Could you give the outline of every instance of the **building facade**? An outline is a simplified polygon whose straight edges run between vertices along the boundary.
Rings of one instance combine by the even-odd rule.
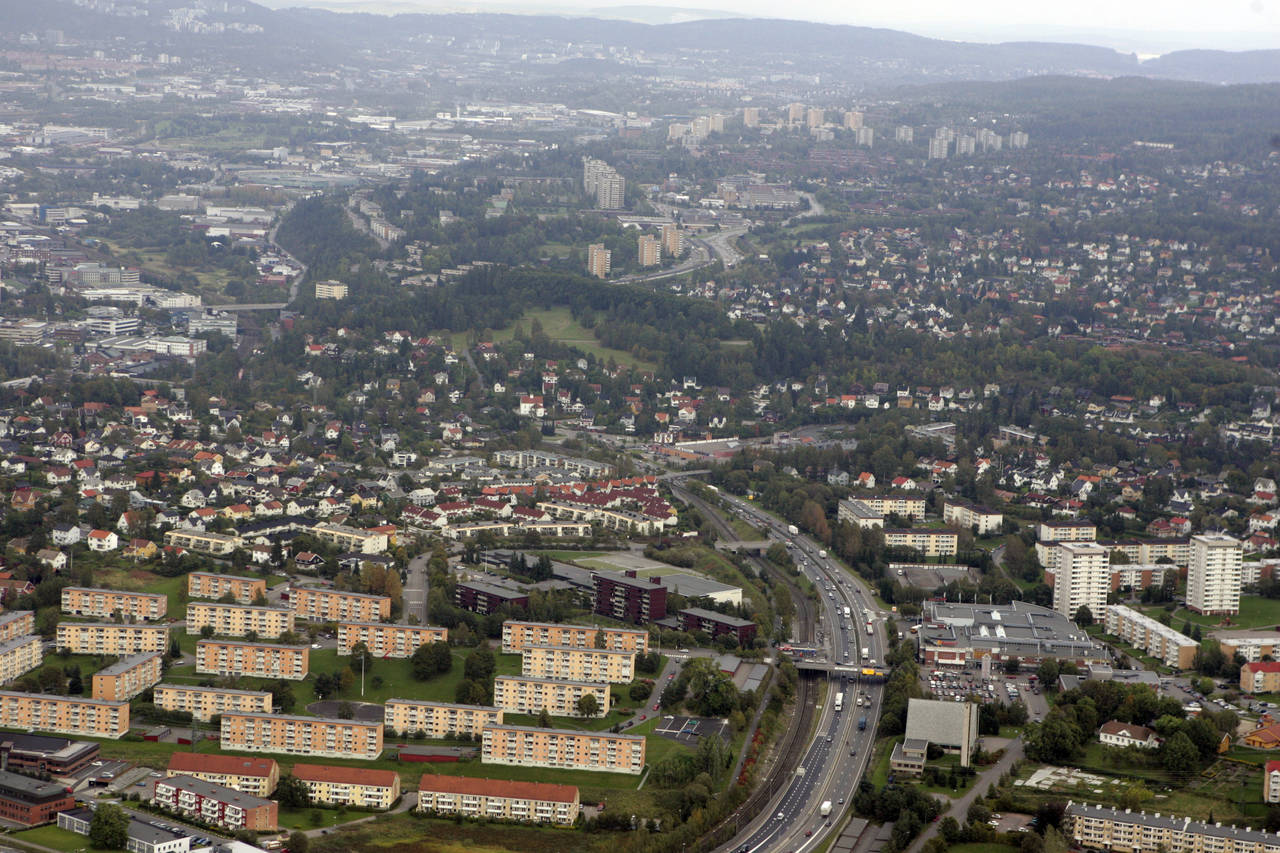
[[[958,549],[958,533],[953,530],[922,528],[885,528],[883,532],[886,547],[909,549],[917,552],[925,558],[944,557],[954,556]]]
[[[244,637],[251,634],[261,639],[275,639],[287,632],[295,631],[295,612],[288,608],[234,604],[204,601],[192,601],[187,604],[186,618],[188,634],[198,634],[208,625],[216,636]]]
[[[455,604],[469,611],[484,614],[494,613],[504,607],[527,608],[529,603],[528,595],[522,592],[504,588],[478,581],[465,581],[457,584],[455,591]]]
[[[592,717],[603,717],[609,712],[611,695],[608,684],[601,682],[590,682],[555,679],[500,675],[494,678],[493,703],[503,710],[525,714],[539,714],[545,709],[550,715],[559,716],[580,717],[577,702],[586,695],[595,696],[598,711]]]
[[[401,736],[421,732],[426,738],[442,739],[456,735],[477,736],[488,726],[503,724],[503,708],[392,698],[384,704],[384,725]]]
[[[503,622],[502,649],[503,653],[518,653],[532,645],[563,646],[581,648],[595,648],[599,646],[606,649],[646,654],[649,650],[649,634],[648,630],[614,628],[554,623],[546,623],[512,620],[507,620]]]
[[[117,739],[127,733],[129,726],[129,706],[128,702],[5,691],[0,691],[0,727],[32,732],[40,731],[61,734]]]
[[[20,637],[35,634],[35,611],[27,611],[15,610],[0,612],[0,642],[7,642]]]
[[[40,636],[27,635],[0,642],[0,684],[7,684],[41,665],[43,658],[43,646]]]
[[[131,625],[112,623],[89,623],[63,622],[57,625],[56,638],[56,647],[76,654],[114,656],[129,656],[146,652],[167,652],[169,647],[169,627],[165,625]]]
[[[163,666],[163,654],[159,652],[149,652],[123,658],[117,662],[94,673],[92,677],[92,697],[96,699],[118,701],[128,701],[159,682],[162,676]]]
[[[246,576],[225,575],[203,572],[193,572],[188,575],[188,597],[194,599],[219,599],[230,594],[238,603],[247,605],[266,596],[267,589],[265,580]]]
[[[448,629],[443,627],[369,622],[342,622],[338,624],[337,641],[337,655],[350,655],[354,646],[361,641],[375,658],[409,658],[421,645],[448,641]]]
[[[26,826],[34,826],[54,821],[58,812],[74,808],[76,799],[65,784],[39,780],[5,770],[0,770],[0,818]]]
[[[165,775],[171,777],[184,775],[263,798],[269,797],[275,790],[280,780],[279,765],[274,759],[179,751],[172,754]]]
[[[678,613],[678,621],[682,631],[700,631],[709,635],[714,639],[724,635],[732,635],[740,646],[749,646],[757,633],[757,625],[753,621],[731,616],[702,608],[686,608]]]
[[[144,621],[153,621],[161,619],[166,615],[168,599],[166,595],[93,588],[64,587],[61,594],[61,609],[64,614],[85,617],[110,618],[121,616]]]
[[[221,722],[221,747],[225,750],[251,751],[292,754],[322,757],[374,760],[381,754],[383,747],[383,726],[381,722],[368,723],[362,721],[286,715],[254,714],[230,712],[223,714]]]
[[[1101,620],[1105,614],[1110,586],[1109,554],[1106,549],[1093,542],[1081,541],[1058,542],[1055,549],[1057,556],[1053,590],[1053,609],[1069,619],[1074,619],[1080,607],[1087,607],[1095,619]]]
[[[648,624],[666,617],[667,587],[649,580],[613,574],[596,573],[592,575],[594,597],[594,612],[620,621],[641,624]]]
[[[366,554],[381,554],[387,551],[389,543],[387,533],[362,529],[344,525],[322,523],[312,527],[310,532],[320,540],[327,542],[344,551]]]
[[[391,612],[391,600],[388,596],[306,587],[296,587],[290,590],[290,604],[298,617],[312,621],[351,622],[377,622],[389,619]]]
[[[164,535],[164,543],[166,547],[172,547],[215,556],[228,556],[243,544],[239,536],[208,532],[195,528],[177,528],[166,531]]]
[[[292,766],[292,775],[304,783],[314,804],[332,806],[350,806],[380,810],[390,809],[401,795],[400,775],[395,771],[364,768],[353,768],[299,763]]]
[[[1280,836],[1259,830],[1196,821],[1184,816],[1068,802],[1062,826],[1063,832],[1075,847],[1098,851],[1115,851],[1119,853],[1155,853],[1166,850],[1190,853],[1274,853],[1280,849]]]
[[[278,828],[278,807],[275,802],[186,775],[179,775],[156,780],[152,804],[174,813],[189,816],[207,824],[229,830],[274,831]]]
[[[305,645],[284,645],[204,639],[196,643],[196,673],[267,678],[282,678],[288,680],[303,680],[309,672],[309,647]]]
[[[1191,638],[1138,611],[1122,605],[1109,605],[1106,610],[1105,623],[1107,633],[1118,637],[1138,649],[1149,653],[1169,666],[1179,669],[1188,669],[1192,667],[1199,644]]]
[[[580,808],[579,790],[573,786],[533,782],[519,782],[446,775],[424,774],[419,781],[417,810],[443,815],[458,814],[474,818],[555,824],[569,826],[575,824]]]
[[[624,684],[635,679],[635,655],[631,652],[602,649],[589,649],[561,646],[529,646],[522,653],[522,675],[535,677]]]
[[[233,711],[249,713],[271,713],[273,709],[272,694],[268,692],[192,685],[166,684],[162,683],[155,686],[154,699],[156,706],[165,710],[190,712],[195,720],[208,721],[214,716]]]
[[[964,529],[973,529],[978,536],[994,535],[1002,530],[1003,514],[978,505],[951,501],[944,502],[943,522]]]
[[[1205,534],[1191,537],[1191,554],[1187,576],[1187,607],[1199,613],[1217,615],[1234,615],[1238,613],[1242,582],[1242,568],[1243,546],[1239,540],[1224,534]]]
[[[482,737],[482,763],[586,770],[640,774],[645,763],[645,738],[637,735],[500,725],[485,728]]]

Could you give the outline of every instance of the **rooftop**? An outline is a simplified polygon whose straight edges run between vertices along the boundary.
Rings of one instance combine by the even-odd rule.
[[[573,786],[536,782],[524,782],[446,775],[424,774],[419,781],[419,790],[467,795],[502,797],[524,800],[536,800],[556,802],[574,802],[578,800],[579,790]]]

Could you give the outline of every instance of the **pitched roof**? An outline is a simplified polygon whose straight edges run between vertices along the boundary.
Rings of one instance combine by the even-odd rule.
[[[1105,723],[1101,726],[1100,733],[1115,736],[1121,736],[1140,741],[1146,741],[1156,734],[1152,729],[1140,725],[1125,723],[1113,720]]]
[[[425,774],[420,778],[419,791],[427,791],[469,795],[498,796],[516,799],[561,802],[575,802],[578,798],[578,787],[548,783],[512,781],[447,775]]]
[[[306,781],[349,784],[368,786],[390,787],[396,783],[397,771],[324,765],[300,764],[293,765],[292,773],[296,778]]]
[[[176,752],[171,755],[168,770],[186,773],[212,773],[217,774],[264,777],[269,776],[276,770],[276,760],[267,758],[252,758],[218,754]]]

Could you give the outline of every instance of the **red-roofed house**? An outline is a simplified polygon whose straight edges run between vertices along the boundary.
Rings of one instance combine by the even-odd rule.
[[[1280,662],[1260,662],[1249,662],[1241,666],[1240,673],[1240,687],[1243,692],[1248,693],[1274,692],[1280,688]]]
[[[294,764],[292,771],[293,776],[306,784],[313,804],[352,806],[375,809],[389,809],[399,798],[401,793],[400,778],[397,771],[307,764]]]
[[[570,825],[576,821],[580,806],[578,787],[549,783],[510,781],[459,776],[424,774],[419,783],[417,807],[419,811],[530,822],[540,822]]]
[[[119,539],[115,532],[97,529],[94,529],[88,534],[87,544],[90,550],[101,552],[108,552],[117,550],[119,546]]]
[[[268,797],[275,789],[279,780],[279,768],[277,762],[270,758],[258,758],[206,753],[192,753],[180,751],[172,754],[166,772],[167,776],[189,775],[199,779],[260,797]]]
[[[1265,765],[1263,782],[1264,792],[1264,801],[1268,803],[1280,803],[1280,761],[1268,761]]]

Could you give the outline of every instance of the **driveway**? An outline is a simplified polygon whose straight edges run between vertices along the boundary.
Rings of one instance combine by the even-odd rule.
[[[929,824],[910,846],[905,853],[919,853],[925,843],[937,834],[940,821],[948,816],[955,818],[962,826],[965,822],[965,816],[973,802],[980,796],[1005,773],[1009,771],[1015,761],[1023,757],[1023,743],[1020,737],[1011,742],[998,762],[981,772],[970,789],[965,794],[951,802],[950,808],[942,813],[937,820]]]
[[[403,794],[399,803],[393,808],[388,811],[375,813],[362,818],[341,824],[340,827],[348,827],[371,821],[385,814],[397,814],[404,813],[415,807],[417,803],[417,792],[408,792]],[[304,835],[310,837],[316,837],[330,833],[339,827],[329,827],[302,831]]]

